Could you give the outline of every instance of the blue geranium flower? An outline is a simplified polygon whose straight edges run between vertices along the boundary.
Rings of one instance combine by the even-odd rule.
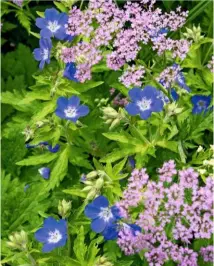
[[[69,99],[65,97],[59,97],[57,101],[57,108],[55,112],[56,115],[64,119],[74,121],[72,122],[76,122],[79,118],[80,117],[86,116],[89,112],[89,108],[85,105],[80,105],[80,100],[77,96],[73,96],[69,98]]]
[[[67,227],[66,220],[62,219],[58,221],[51,217],[45,219],[44,223],[43,228],[40,229],[36,231],[35,236],[36,239],[44,244],[43,247],[42,251],[45,252],[49,252],[58,247],[61,247],[65,245],[67,240]]]
[[[109,208],[109,203],[106,197],[102,196],[98,196],[94,201],[86,206],[84,212],[87,217],[91,219],[92,219],[91,226],[92,230],[97,233],[101,233],[102,232],[109,226],[116,221],[121,218],[120,213],[119,215],[119,210],[116,206],[110,207]]]
[[[78,82],[78,79],[75,78],[76,68],[75,64],[73,63],[67,63],[66,66],[66,68],[65,68],[63,76],[68,79],[73,81]]]
[[[38,170],[41,176],[45,179],[49,179],[50,175],[50,168],[46,167],[43,167]]]
[[[41,38],[39,42],[40,44],[40,48],[35,48],[33,54],[34,54],[34,58],[38,61],[40,61],[39,68],[42,69],[44,68],[45,63],[50,64],[50,54],[52,46],[51,39]]]
[[[196,95],[192,97],[191,100],[193,104],[193,106],[192,113],[195,114],[199,114],[203,112],[205,113],[213,109],[212,108],[211,106],[209,109],[209,106],[211,102],[211,96],[197,95]]]
[[[68,20],[68,15],[65,13],[60,13],[54,8],[50,8],[52,9],[46,9],[45,12],[45,18],[37,18],[36,21],[36,26],[41,29],[40,34],[43,37],[48,38],[55,37],[60,40],[67,38],[66,30],[65,28],[65,24],[67,24]]]
[[[152,112],[158,112],[162,111],[163,107],[163,101],[158,97],[159,95],[158,90],[151,86],[147,86],[142,90],[139,88],[134,88],[129,91],[129,95],[133,103],[129,103],[125,108],[127,112],[131,115],[135,115],[140,114],[140,117],[145,120],[149,118],[150,117]]]
[[[121,222],[123,223],[113,224],[109,225],[102,233],[103,237],[104,235],[105,240],[114,240],[118,238],[118,234],[120,230],[126,229],[131,230],[132,233],[135,237],[136,233],[137,232],[141,232],[141,228],[137,225],[133,224],[128,224]]]

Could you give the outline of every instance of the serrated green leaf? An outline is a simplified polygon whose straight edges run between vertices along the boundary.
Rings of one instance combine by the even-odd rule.
[[[171,141],[164,140],[156,142],[156,145],[161,147],[164,148],[165,148],[177,153],[178,151],[178,145],[176,141]]]
[[[122,171],[127,160],[127,157],[125,157],[125,158],[113,167],[113,171],[115,174],[116,175],[120,173]]]
[[[50,181],[48,185],[49,190],[50,189],[54,189],[54,188],[59,186],[60,183],[66,175],[67,174],[68,164],[69,146],[68,144],[63,151],[62,151],[60,155],[58,155],[58,158],[56,162],[52,171],[51,170]]]
[[[78,261],[83,265],[87,265],[85,264],[84,264],[86,252],[87,252],[87,248],[84,242],[85,238],[84,233],[84,228],[82,225],[77,236],[75,240],[74,241],[74,245],[73,249],[77,259],[78,259]]]
[[[128,134],[124,132],[118,132],[120,133],[114,132],[109,132],[107,133],[103,133],[103,135],[107,138],[111,140],[113,140],[123,143],[134,145],[142,145],[142,142],[141,142]]]
[[[53,101],[51,102],[45,103],[43,109],[32,117],[32,123],[34,123],[41,120],[49,114],[54,112],[54,111],[56,107],[56,103]]]
[[[18,10],[16,13],[16,15],[21,25],[29,32],[30,32],[30,25],[31,27],[30,19],[24,12],[23,10]]]
[[[68,9],[63,5],[65,4],[61,3],[54,1],[55,6],[61,11],[67,13],[68,11]]]
[[[23,166],[36,165],[48,163],[52,161],[58,157],[58,154],[56,153],[44,153],[44,154],[32,156],[30,156],[27,158],[23,160],[16,163],[18,165]]]

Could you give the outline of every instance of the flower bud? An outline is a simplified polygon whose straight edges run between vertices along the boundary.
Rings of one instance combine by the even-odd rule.
[[[87,186],[83,188],[82,191],[85,192],[89,191],[94,187],[92,186]]]
[[[204,150],[202,146],[200,145],[197,150],[196,152],[198,153],[203,151]]]
[[[112,119],[109,119],[105,121],[105,124],[111,124],[112,123]]]
[[[58,208],[58,212],[59,214],[63,219],[68,217],[70,216],[71,206],[71,201],[67,201],[63,199],[62,201],[59,201]]]
[[[95,196],[97,192],[96,193],[96,189],[92,189],[89,193],[86,198],[86,200],[92,200]]]
[[[111,125],[109,129],[111,130],[120,124],[120,119],[118,118],[114,120]]]
[[[113,266],[113,264],[112,263],[108,261],[106,257],[103,256],[99,258],[96,263],[95,266]]]
[[[26,232],[22,230],[21,232],[16,232],[12,235],[9,236],[9,238],[10,242],[9,240],[7,243],[8,246],[14,249],[25,250],[27,247],[28,239],[27,234]]]
[[[37,128],[41,128],[45,123],[42,121],[38,121],[37,123],[36,121],[36,126]]]
[[[97,171],[93,171],[88,174],[86,176],[87,179],[91,179],[95,178],[98,174]]]
[[[102,187],[104,183],[104,181],[102,177],[101,177],[98,179],[97,180],[95,184],[95,188],[98,190],[100,190]]]
[[[176,103],[174,101],[173,103],[166,105],[166,111],[168,116],[170,116],[178,114],[182,112],[183,108],[178,108]]]
[[[118,115],[117,111],[115,110],[111,107],[104,107],[103,110],[104,115],[110,118],[116,118]]]
[[[203,175],[204,174],[207,172],[206,169],[198,169],[197,172],[198,170],[199,174]]]

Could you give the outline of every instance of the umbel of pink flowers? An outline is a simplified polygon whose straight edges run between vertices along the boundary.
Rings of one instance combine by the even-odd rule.
[[[126,255],[131,255],[146,249],[145,257],[150,265],[162,265],[169,260],[173,260],[177,265],[188,266],[196,266],[199,254],[204,258],[204,261],[212,261],[213,255],[213,246],[202,247],[198,255],[191,247],[193,241],[199,239],[211,239],[213,231],[213,224],[212,217],[214,181],[210,176],[206,180],[206,184],[199,186],[199,174],[192,168],[188,168],[183,170],[177,171],[175,161],[171,160],[164,163],[162,167],[157,170],[158,176],[158,181],[151,180],[145,169],[138,170],[134,169],[129,178],[127,188],[124,190],[122,200],[114,204],[119,208],[121,216],[133,222],[142,228],[142,231],[134,234],[127,228],[123,228],[118,234],[117,243]],[[134,221],[131,215],[134,209],[139,206],[143,206],[143,210]],[[179,240],[179,246],[175,243]],[[169,225],[171,229],[168,231]]]

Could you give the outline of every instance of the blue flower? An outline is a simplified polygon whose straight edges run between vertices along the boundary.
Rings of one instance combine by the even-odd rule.
[[[52,145],[48,145],[47,149],[51,152],[54,153],[58,152],[59,148],[60,150],[60,145],[58,144],[56,144],[53,148]]]
[[[86,177],[85,173],[84,175],[83,173],[80,178],[80,182],[83,183],[87,180]]]
[[[50,217],[46,219],[45,219],[44,223],[43,228],[40,229],[36,231],[35,236],[36,240],[44,244],[43,247],[42,251],[45,252],[49,252],[58,247],[61,247],[65,245],[67,240],[67,225],[65,220],[63,219],[56,221],[54,218]]]
[[[203,112],[206,113],[208,111],[212,110],[212,107],[208,108],[211,102],[211,96],[197,95],[196,95],[192,97],[191,100],[193,104],[193,106],[192,113],[195,114],[199,114]]]
[[[131,167],[131,168],[135,168],[135,161],[133,157],[131,156],[128,157],[128,162]]]
[[[149,31],[151,39],[153,42],[157,41],[159,36],[163,34],[167,34],[169,31],[169,29],[167,28],[161,28],[161,29],[157,31],[158,30],[153,30]]]
[[[49,39],[41,38],[39,42],[40,44],[40,48],[35,48],[33,54],[34,54],[34,58],[38,61],[40,61],[39,68],[42,69],[44,68],[45,63],[50,64],[50,53],[52,46],[51,40]]]
[[[58,117],[75,122],[81,117],[86,116],[89,112],[89,108],[85,105],[80,105],[80,100],[77,96],[73,96],[69,98],[69,99],[65,97],[59,97],[57,101],[57,108],[55,112]]]
[[[91,226],[92,230],[97,233],[101,233],[102,232],[109,226],[116,221],[121,218],[119,212],[118,208],[116,206],[110,207],[109,208],[109,203],[106,197],[102,196],[98,196],[94,201],[86,206],[84,212],[87,217],[91,219],[92,219]]]
[[[174,101],[177,101],[179,98],[179,96],[175,90],[176,89],[172,89],[171,91],[171,95]]]
[[[112,224],[105,229],[102,233],[103,237],[104,235],[105,240],[114,240],[118,238],[118,235],[119,231],[126,229],[127,230],[131,230],[132,233],[135,237],[136,233],[137,232],[141,232],[141,228],[137,225],[133,224],[128,224],[121,222],[123,223],[113,224]]]
[[[54,37],[55,37],[60,40],[67,38],[66,30],[65,28],[65,24],[67,24],[68,20],[68,15],[65,13],[60,13],[54,8],[50,8],[52,9],[46,9],[45,12],[45,18],[37,18],[36,21],[36,26],[41,29],[40,33],[41,37],[49,38]]]
[[[163,107],[163,101],[158,97],[159,95],[158,90],[151,86],[147,86],[142,90],[139,88],[134,88],[129,91],[129,95],[133,103],[129,103],[125,108],[127,112],[131,115],[135,115],[140,114],[140,117],[145,120],[149,118],[150,117],[152,112],[158,112],[162,111]]]
[[[43,167],[38,170],[41,176],[45,179],[49,179],[50,175],[50,168],[46,167]]]
[[[28,191],[27,190],[30,186],[31,185],[27,184],[24,186],[24,192]]]
[[[75,78],[76,68],[75,64],[73,63],[68,63],[67,62],[66,67],[64,71],[63,76],[70,80],[77,82],[78,82],[78,79]]]

